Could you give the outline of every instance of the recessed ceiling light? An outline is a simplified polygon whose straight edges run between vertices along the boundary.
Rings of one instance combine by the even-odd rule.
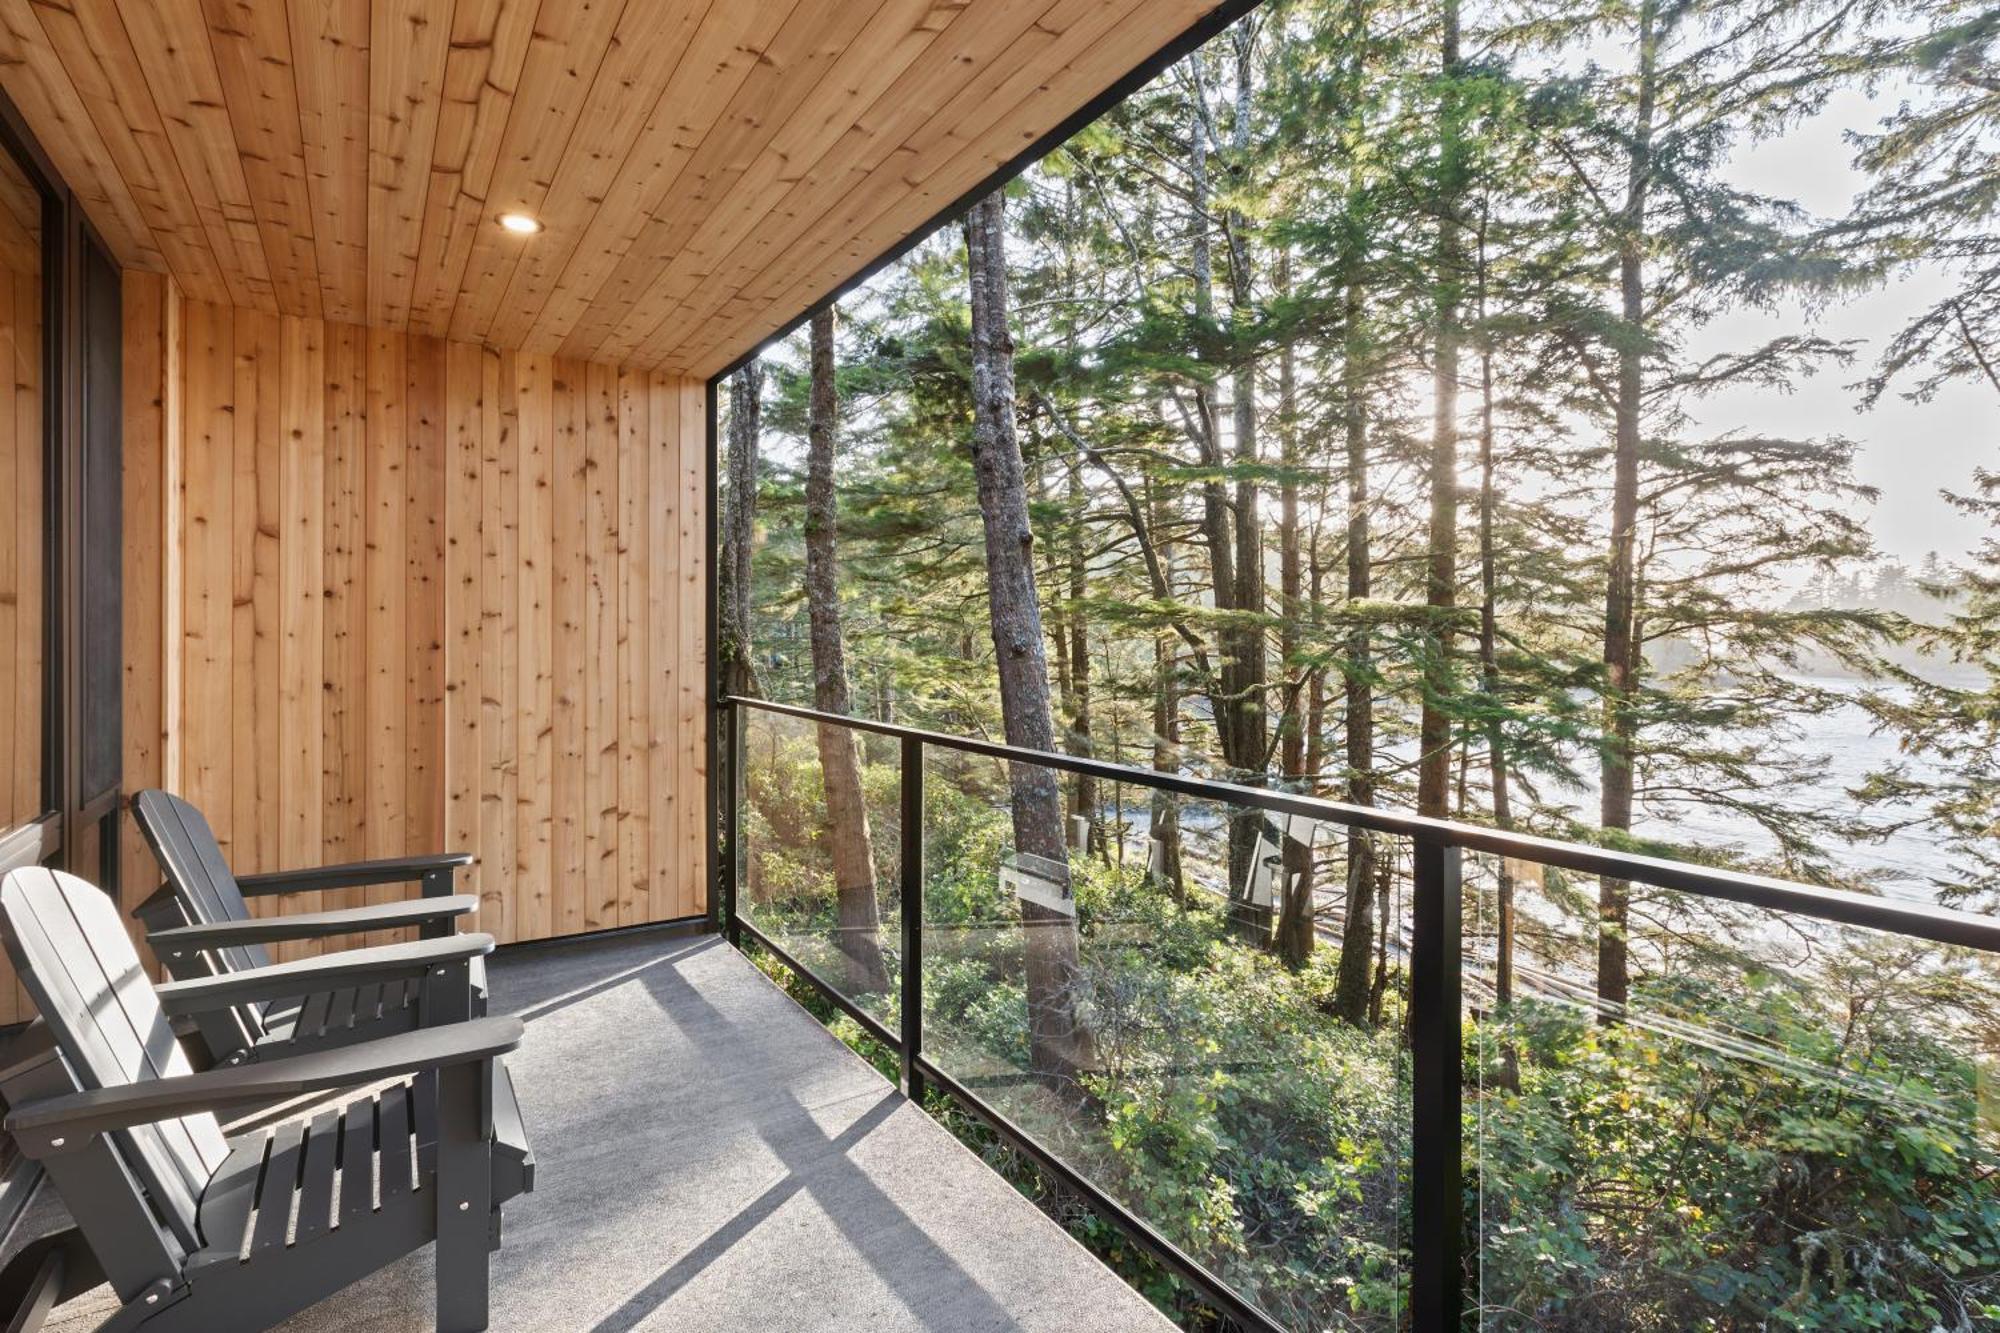
[[[516,234],[531,235],[542,231],[542,225],[539,220],[525,213],[517,212],[510,212],[499,215],[498,222],[505,229]]]

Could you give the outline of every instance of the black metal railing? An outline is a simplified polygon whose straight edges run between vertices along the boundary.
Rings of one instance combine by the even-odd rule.
[[[1088,758],[1036,751],[760,700],[727,698],[718,705],[719,747],[727,765],[720,796],[725,844],[719,887],[720,924],[732,942],[754,939],[899,1057],[903,1090],[919,1101],[926,1084],[952,1096],[1015,1148],[1053,1174],[1243,1328],[1279,1330],[1282,1325],[973,1088],[929,1058],[924,1031],[925,755],[937,751],[1026,764],[1202,801],[1303,818],[1408,840],[1411,904],[1403,958],[1406,968],[1410,1108],[1406,1327],[1425,1333],[1457,1331],[1469,1303],[1464,1275],[1463,964],[1467,946],[1462,889],[1464,852],[1547,867],[1986,953],[2000,953],[2000,920],[1920,901],[1867,896],[1698,864],[1664,859]],[[739,910],[737,895],[742,828],[745,715],[754,712],[894,739],[900,748],[897,902],[900,910],[900,1012],[892,1026]]]

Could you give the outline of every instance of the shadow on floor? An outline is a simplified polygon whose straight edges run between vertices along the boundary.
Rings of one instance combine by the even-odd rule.
[[[503,1248],[492,1261],[494,1329],[604,1333],[626,1330],[966,1331],[1171,1329],[1159,1314],[719,939],[643,933],[508,953],[492,963],[493,1006],[526,1019],[528,1039],[510,1063],[539,1159],[537,1193],[508,1206]],[[431,1259],[426,1250],[288,1322],[288,1331],[428,1329],[432,1310]],[[52,1326],[66,1332],[94,1327],[111,1309],[103,1290],[59,1310]]]

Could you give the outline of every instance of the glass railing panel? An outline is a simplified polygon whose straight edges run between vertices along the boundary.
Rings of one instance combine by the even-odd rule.
[[[1991,955],[1633,884],[1626,935],[1630,991],[1623,1004],[1605,999],[1599,975],[1598,879],[1535,864],[1468,855],[1466,993],[1469,1018],[1466,1171],[1476,1207],[1478,1325],[1490,1329],[1967,1329],[1992,1326],[2000,1296],[2000,1122],[1993,1097],[2000,969]]]
[[[900,913],[899,906],[900,770],[898,742],[850,728],[749,708],[737,709],[740,804],[737,910],[740,916],[850,1001],[893,1028],[898,1012]]]
[[[1368,920],[1389,927],[1369,934],[1350,978],[1353,1022],[1341,1017],[1341,962],[1349,848],[1343,831],[1206,800],[1158,798],[1141,784],[1079,783],[1076,775],[929,747],[925,777],[924,1052],[940,1068],[1286,1328],[1395,1330],[1405,1315],[1410,1106],[1402,1002],[1408,859],[1386,838],[1369,843]],[[1276,930],[1305,924],[1289,963],[1274,945]]]

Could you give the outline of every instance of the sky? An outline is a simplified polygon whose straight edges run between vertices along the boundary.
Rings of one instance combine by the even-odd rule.
[[[1961,379],[1921,405],[1887,394],[1871,411],[1860,410],[1858,381],[1889,339],[1912,317],[1951,290],[1947,276],[1933,267],[1922,267],[1822,312],[1815,321],[1799,303],[1789,303],[1770,314],[1746,311],[1716,321],[1699,332],[1689,347],[1697,356],[1747,346],[1808,323],[1823,336],[1860,343],[1853,366],[1825,371],[1787,395],[1756,387],[1715,394],[1698,408],[1699,421],[1710,432],[1740,431],[1807,436],[1844,435],[1858,443],[1858,478],[1881,492],[1868,518],[1882,553],[1914,566],[1931,550],[1950,561],[1964,556],[1983,535],[1980,523],[1953,510],[1938,491],[1967,488],[1975,467],[2000,468],[2000,400],[1990,387]],[[1822,218],[1845,213],[1864,179],[1851,165],[1852,149],[1843,134],[1874,129],[1895,104],[1894,89],[1869,96],[1857,90],[1837,94],[1819,114],[1778,138],[1741,148],[1728,173],[1738,185],[1795,200]]]

